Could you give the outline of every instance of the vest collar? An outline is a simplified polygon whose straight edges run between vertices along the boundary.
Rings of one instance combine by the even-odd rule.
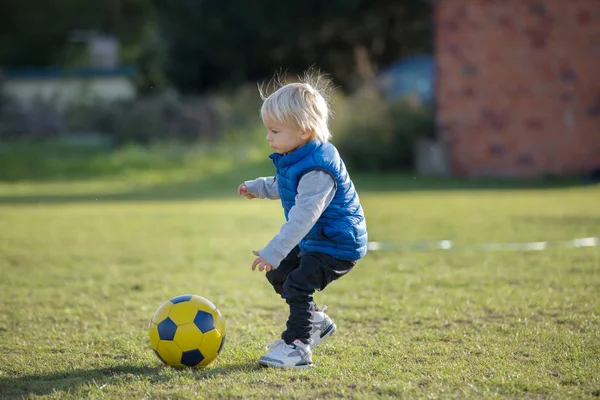
[[[277,166],[287,167],[295,163],[307,155],[312,152],[317,148],[321,146],[320,142],[313,141],[309,141],[308,143],[290,153],[286,154],[273,153],[269,156]]]

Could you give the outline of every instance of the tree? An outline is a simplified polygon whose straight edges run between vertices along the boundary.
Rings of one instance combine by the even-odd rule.
[[[150,2],[143,0],[96,0],[92,2],[77,0],[5,0],[0,3],[0,65],[6,67],[39,67],[53,65],[75,65],[85,63],[82,49],[69,43],[69,37],[74,31],[82,30],[114,35],[121,41],[124,57],[128,61],[135,60],[138,47],[148,32],[148,26],[152,19],[153,9]]]
[[[122,46],[122,62],[137,63],[141,72],[140,86],[149,89],[163,81],[162,72],[181,92],[195,92],[212,89],[234,87],[244,82],[266,79],[279,69],[295,74],[313,66],[331,73],[343,88],[351,89],[397,59],[408,54],[431,51],[431,0],[313,0],[295,1],[265,0],[257,2],[241,0],[98,0],[91,2],[79,0],[5,0],[0,3],[0,67],[35,67],[53,65],[82,65],[86,63],[84,48],[69,42],[71,34],[79,29],[117,36]]]
[[[344,0],[289,2],[270,0],[251,2],[243,0],[154,0],[160,19],[160,30],[167,42],[168,60],[165,70],[170,79],[183,91],[194,91],[219,87],[233,86],[248,80],[264,79],[280,68],[296,74],[314,65],[333,74],[344,87],[351,88],[359,82],[370,77],[380,68],[407,54],[431,51],[431,3],[425,0],[395,1]]]

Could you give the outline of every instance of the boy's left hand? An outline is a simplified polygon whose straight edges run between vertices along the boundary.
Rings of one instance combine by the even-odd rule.
[[[258,257],[254,260],[254,261],[252,265],[252,270],[254,271],[258,265],[259,272],[264,270],[267,272],[271,271],[275,269],[272,265],[267,262],[264,258],[260,256],[258,252],[253,250],[253,254]]]

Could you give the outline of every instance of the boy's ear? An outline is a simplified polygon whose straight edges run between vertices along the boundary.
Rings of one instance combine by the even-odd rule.
[[[312,135],[312,132],[310,131],[303,131],[301,134],[301,138],[305,140],[310,139]]]

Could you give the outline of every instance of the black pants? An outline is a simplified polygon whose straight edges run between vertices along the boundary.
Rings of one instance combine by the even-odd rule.
[[[275,290],[289,305],[290,313],[285,330],[280,337],[288,344],[297,339],[307,342],[310,337],[311,325],[311,311],[315,311],[316,305],[313,299],[313,293],[317,290],[322,291],[328,284],[346,274],[352,269],[356,262],[340,260],[323,253],[302,253],[297,245],[280,264],[278,268],[267,273],[266,277],[273,286]]]

